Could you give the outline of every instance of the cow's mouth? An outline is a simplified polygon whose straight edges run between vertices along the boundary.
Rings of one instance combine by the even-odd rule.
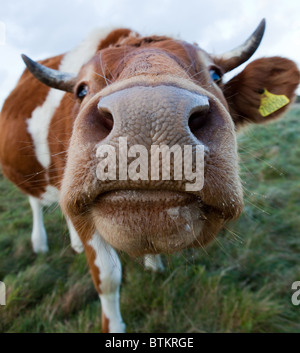
[[[211,213],[216,213],[208,206],[203,204],[200,198],[191,194],[173,191],[157,190],[118,190],[116,191],[111,191],[101,195],[94,204],[92,211],[93,219],[96,227],[99,232],[105,239],[109,243],[114,247],[135,256],[150,253],[172,253],[193,246],[203,246],[208,240],[200,238],[206,224],[209,220]]]

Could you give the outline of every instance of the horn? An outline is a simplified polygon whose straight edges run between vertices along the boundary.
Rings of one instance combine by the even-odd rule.
[[[217,61],[220,61],[221,65],[226,73],[227,72],[230,71],[237,67],[246,61],[252,56],[259,46],[264,34],[266,22],[263,18],[260,23],[256,29],[250,37],[240,46],[232,50],[221,55],[216,57]]]
[[[65,91],[72,93],[77,79],[77,75],[69,73],[62,72],[47,67],[39,63],[34,61],[25,55],[21,54],[22,58],[26,65],[29,71],[40,81],[50,87]]]

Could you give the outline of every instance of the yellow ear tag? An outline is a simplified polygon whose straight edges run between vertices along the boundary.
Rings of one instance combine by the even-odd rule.
[[[290,101],[288,97],[284,95],[278,95],[270,93],[267,89],[264,89],[264,91],[262,94],[261,103],[259,109],[260,114],[264,117],[265,117],[273,113],[288,104]]]

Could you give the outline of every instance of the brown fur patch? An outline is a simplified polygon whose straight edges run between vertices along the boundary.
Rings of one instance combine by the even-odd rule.
[[[118,29],[114,30],[107,35],[103,40],[101,40],[97,49],[97,51],[99,51],[110,46],[112,46],[116,44],[122,40],[130,35],[131,31],[130,29],[120,28],[122,29]]]
[[[102,312],[102,333],[107,333],[111,332],[109,330],[109,320],[105,315],[103,311]]]
[[[60,189],[62,177],[64,172],[69,144],[70,139],[75,118],[75,115],[73,114],[74,106],[74,97],[71,93],[66,93],[63,98],[58,108],[54,114],[51,120],[49,128],[48,142],[50,151],[51,158],[51,162],[48,171],[50,184]]]
[[[44,192],[47,185],[44,169],[36,159],[34,147],[32,139],[27,130],[27,119],[31,117],[33,111],[39,106],[43,104],[49,91],[49,88],[32,77],[31,73],[26,69],[20,79],[16,87],[5,101],[1,114],[0,121],[0,160],[4,175],[19,187],[24,192],[33,196],[38,197]],[[61,55],[41,61],[41,63],[54,69],[58,68],[63,56]]]

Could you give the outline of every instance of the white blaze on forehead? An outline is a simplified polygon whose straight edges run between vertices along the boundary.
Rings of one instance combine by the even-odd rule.
[[[31,134],[33,141],[37,158],[40,163],[45,169],[49,168],[51,159],[48,141],[48,135],[50,123],[55,111],[59,106],[63,97],[65,92],[51,88],[44,103],[33,111],[31,118],[27,119],[28,132]],[[90,60],[96,52],[101,39],[105,38],[111,31],[111,29],[101,30],[98,29],[94,31],[76,48],[66,54],[62,60],[59,69],[60,71],[73,73],[77,74],[82,66]]]

